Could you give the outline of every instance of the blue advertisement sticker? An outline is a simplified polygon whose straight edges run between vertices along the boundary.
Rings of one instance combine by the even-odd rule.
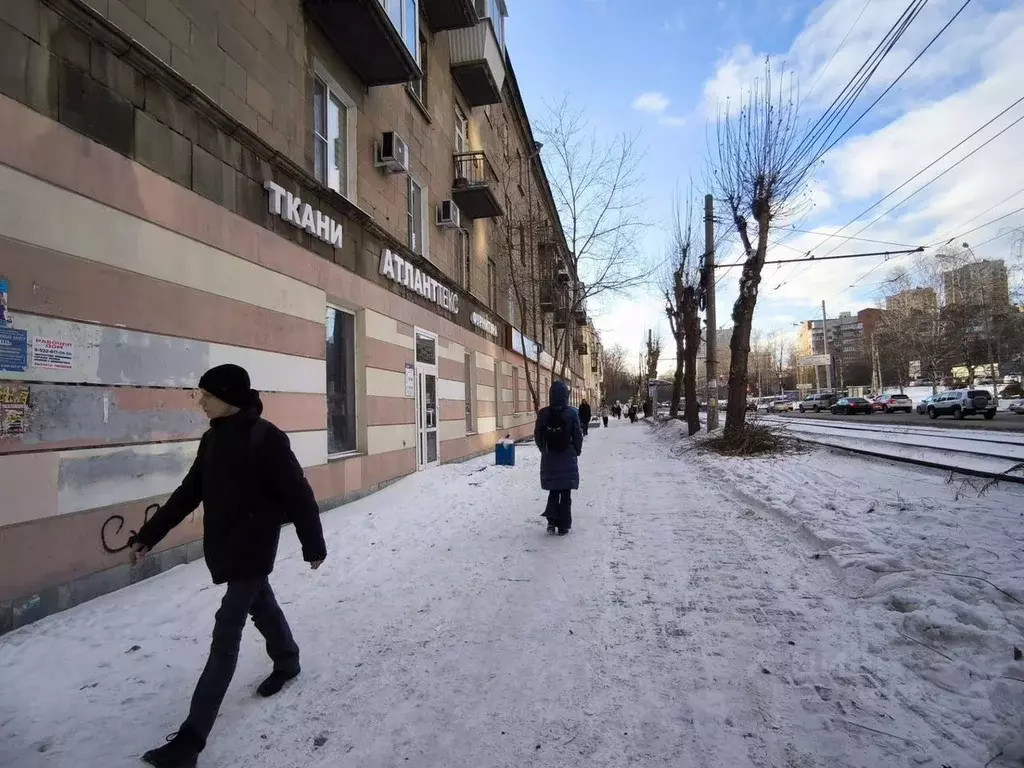
[[[27,330],[4,328],[0,327],[0,372],[25,372],[28,364]]]

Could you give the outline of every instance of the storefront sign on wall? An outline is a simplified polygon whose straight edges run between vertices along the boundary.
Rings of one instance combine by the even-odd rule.
[[[498,336],[498,329],[497,325],[485,316],[478,312],[473,312],[470,319],[472,324],[486,333],[493,336]]]
[[[270,212],[297,227],[306,230],[312,235],[336,248],[342,248],[343,229],[341,225],[321,212],[312,208],[310,204],[304,203],[300,199],[272,181],[266,181],[264,186],[268,193],[268,203]]]
[[[27,332],[24,330],[2,327],[0,331],[0,372],[25,372],[28,364],[27,343]]]
[[[14,436],[24,434],[26,430],[29,401],[29,387],[23,384],[5,383],[0,386],[0,437]]]
[[[413,363],[405,363],[405,396],[410,398],[415,396],[415,371]]]
[[[511,349],[527,359],[536,362],[539,360],[539,347],[533,340],[526,337],[517,329],[513,328],[511,331]]]
[[[403,285],[438,305],[443,309],[453,314],[458,314],[460,304],[458,294],[446,287],[417,268],[410,262],[394,253],[389,249],[383,249],[380,259],[379,273],[392,281]]]
[[[32,366],[37,369],[69,371],[73,369],[74,357],[74,342],[33,337],[32,348]]]

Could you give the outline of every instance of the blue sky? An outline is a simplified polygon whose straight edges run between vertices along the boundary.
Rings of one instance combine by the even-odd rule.
[[[533,118],[564,95],[584,111],[600,137],[639,132],[647,153],[642,168],[650,223],[641,244],[655,258],[665,251],[665,229],[675,188],[691,176],[700,181],[707,147],[706,131],[724,97],[737,98],[771,55],[774,65],[793,71],[805,95],[804,116],[811,121],[824,110],[907,4],[901,0],[725,0],[698,3],[668,0],[509,0],[508,46],[527,107]],[[1009,0],[975,0],[951,28],[851,134],[827,156],[810,189],[815,208],[796,226],[832,233],[1024,93],[1017,73],[1024,70],[1024,7]],[[1024,195],[996,205],[1024,184],[1024,159],[1016,148],[1024,137],[1024,123],[991,144],[860,236],[917,245],[948,235],[958,236],[961,223],[995,205],[990,214],[976,218],[971,227],[1024,205]],[[892,265],[865,258],[822,265],[769,268],[764,282],[755,324],[767,331],[792,331],[794,322],[811,317],[823,299],[837,312],[876,305]],[[596,324],[608,341],[636,349],[644,326],[664,327],[655,285],[633,296],[597,307]],[[858,115],[906,65],[959,7],[963,0],[932,0],[878,73],[854,112]],[[1023,106],[843,233],[852,235],[895,202],[979,144],[1024,111]],[[871,244],[789,232],[785,245],[822,254],[841,244],[839,253],[877,249]],[[727,325],[734,295],[733,278],[719,285],[719,325]],[[1003,227],[1024,225],[1024,213],[972,234],[972,246],[999,234]],[[1009,258],[1013,238],[1006,237],[978,248],[980,257]],[[769,259],[800,255],[782,246]]]

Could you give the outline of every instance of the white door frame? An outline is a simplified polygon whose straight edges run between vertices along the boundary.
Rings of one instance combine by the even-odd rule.
[[[439,395],[438,391],[439,375],[439,366],[437,362],[439,353],[439,339],[436,333],[416,327],[414,331],[414,363],[416,383],[415,392],[415,421],[417,469],[421,470],[438,465],[440,460],[439,410]],[[434,364],[418,362],[415,356],[415,347],[419,336],[430,338],[434,341]],[[427,376],[432,376],[434,381],[433,413],[427,410]],[[435,435],[436,455],[433,461],[427,461],[427,435],[432,433]]]

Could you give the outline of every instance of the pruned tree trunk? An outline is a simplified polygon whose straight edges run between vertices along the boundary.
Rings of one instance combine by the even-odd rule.
[[[683,308],[683,320],[685,351],[685,370],[684,379],[685,415],[689,435],[692,436],[700,431],[699,406],[697,395],[697,356],[699,348],[701,335],[699,309],[699,298],[695,287],[689,287],[684,297]]]

